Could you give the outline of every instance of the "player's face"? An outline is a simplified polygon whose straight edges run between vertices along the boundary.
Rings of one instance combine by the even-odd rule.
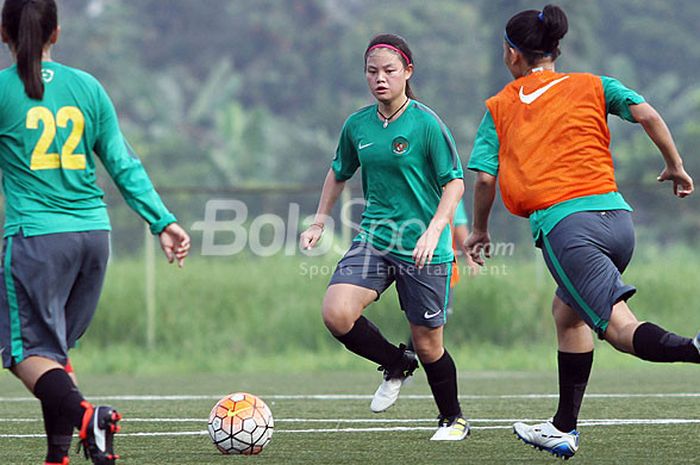
[[[384,103],[388,103],[400,98],[402,100],[405,96],[406,81],[411,77],[413,68],[412,65],[404,66],[402,61],[397,54],[387,49],[380,48],[371,52],[367,59],[365,72],[368,86],[373,96],[379,101]]]

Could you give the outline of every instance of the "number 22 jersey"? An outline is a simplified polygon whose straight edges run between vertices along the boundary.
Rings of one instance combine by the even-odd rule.
[[[96,79],[87,73],[55,62],[42,62],[42,73],[45,91],[42,101],[28,98],[15,65],[0,72],[0,166],[6,206],[4,237],[20,233],[30,236],[67,232],[111,229],[102,190],[98,186],[94,153],[99,158],[124,197],[128,205],[149,223],[155,235],[176,219],[166,208],[155,190],[142,165],[121,133],[114,107],[105,90]]]

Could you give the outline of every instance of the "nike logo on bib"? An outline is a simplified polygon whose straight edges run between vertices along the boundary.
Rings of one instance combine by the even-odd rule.
[[[370,143],[364,144],[360,143],[358,146],[358,150],[362,150],[371,146],[375,144],[374,143]]]
[[[441,314],[443,312],[440,310],[436,311],[438,312],[431,313],[428,311],[425,312],[423,316],[426,319],[431,319]]]
[[[566,76],[551,82],[545,86],[529,94],[524,94],[522,85],[520,88],[519,95],[521,102],[527,104],[527,105],[531,104],[535,101],[551,88],[555,85],[571,77],[567,75]]]

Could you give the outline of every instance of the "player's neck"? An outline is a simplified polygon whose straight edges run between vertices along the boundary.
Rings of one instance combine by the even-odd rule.
[[[545,71],[555,71],[555,65],[553,61],[549,60],[544,60],[546,61],[541,61],[532,66],[527,68],[521,76],[526,76],[535,73]]]
[[[378,109],[381,115],[388,118],[392,121],[399,117],[403,112],[409,99],[406,95],[401,95],[403,96],[398,97],[391,101],[387,102],[378,101]]]
[[[42,61],[52,61],[51,54],[51,47],[45,47],[42,53]]]

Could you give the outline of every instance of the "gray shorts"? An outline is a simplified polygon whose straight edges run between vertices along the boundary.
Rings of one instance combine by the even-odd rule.
[[[608,325],[613,306],[620,301],[626,301],[636,292],[636,288],[623,282],[621,275],[626,268],[632,256],[635,242],[634,231],[630,212],[625,210],[576,212],[563,219],[546,235],[541,236],[537,245],[542,249],[545,261],[550,272],[558,284],[557,296],[576,311],[581,318],[602,337]]]
[[[109,231],[89,231],[25,237],[21,234],[5,238],[0,273],[0,347],[3,367],[8,368],[31,356],[41,356],[66,365],[69,350],[84,333],[93,317],[101,291],[109,254]]]
[[[377,291],[377,299],[395,281],[400,304],[408,319],[412,324],[428,327],[440,327],[446,323],[448,302],[450,291],[449,287],[452,263],[448,263],[427,265],[420,269],[412,263],[406,262],[379,250],[366,243],[355,242],[339,263],[330,281],[329,286],[335,284],[351,284]]]

